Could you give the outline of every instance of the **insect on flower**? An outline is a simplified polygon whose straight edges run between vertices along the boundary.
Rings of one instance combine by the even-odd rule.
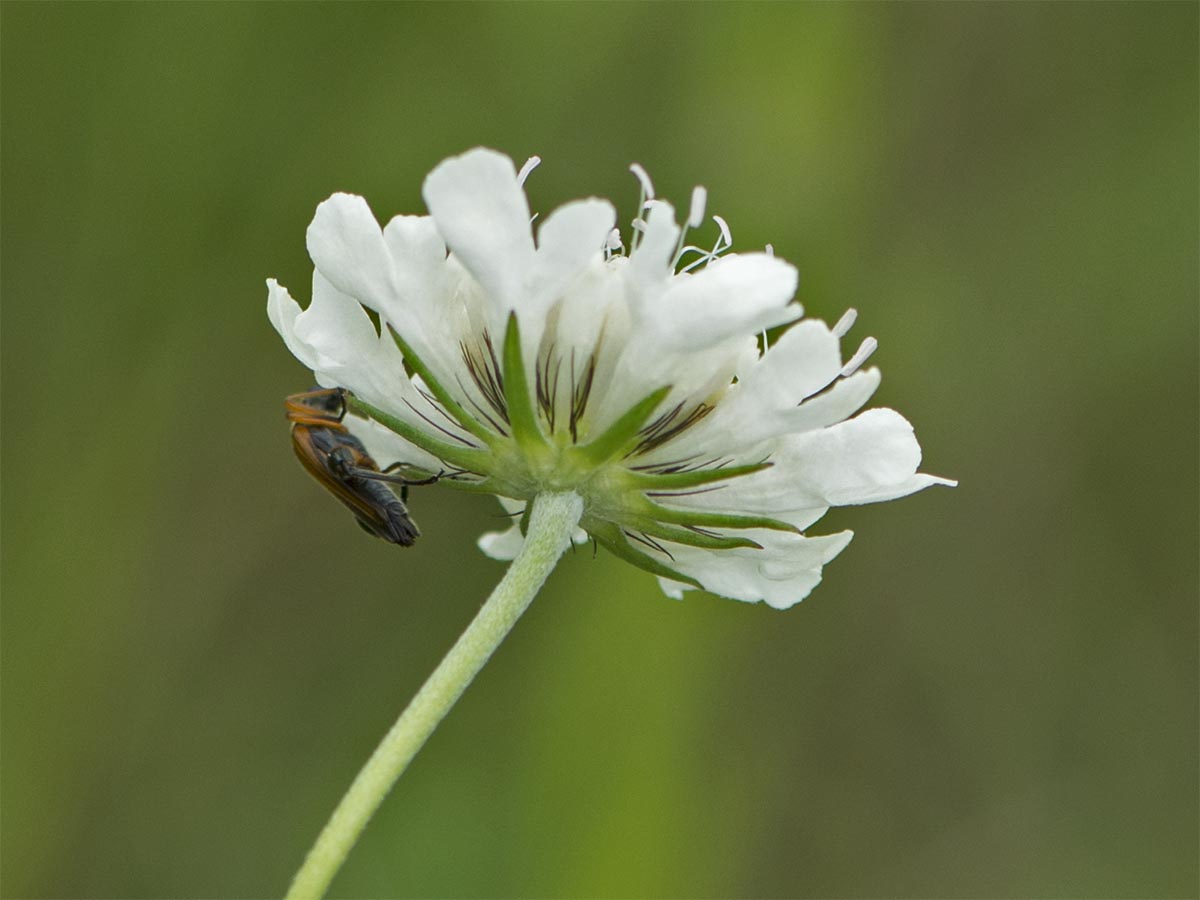
[[[292,423],[292,445],[298,459],[308,472],[354,514],[360,526],[371,535],[402,546],[411,546],[420,533],[405,504],[408,486],[431,484],[439,480],[443,473],[416,481],[387,471],[381,471],[362,443],[341,424],[346,412],[345,392],[342,388],[321,389],[290,395],[285,401],[287,416]],[[397,497],[388,484],[401,485],[401,496]]]

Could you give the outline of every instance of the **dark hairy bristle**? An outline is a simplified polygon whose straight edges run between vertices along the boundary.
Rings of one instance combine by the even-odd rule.
[[[670,410],[660,416],[638,433],[643,437],[639,444],[627,454],[626,458],[646,453],[670,441],[708,415],[716,407],[700,402],[687,414],[683,415],[685,404],[681,402]]]

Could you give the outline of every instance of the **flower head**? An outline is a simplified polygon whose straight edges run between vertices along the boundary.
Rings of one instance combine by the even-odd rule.
[[[562,205],[534,229],[522,184],[536,158],[519,172],[504,154],[478,148],[437,165],[424,182],[428,216],[395,216],[382,229],[362,197],[338,193],[319,205],[306,239],[315,267],[310,307],[302,311],[283,286],[269,279],[268,316],[289,347],[324,386],[346,388],[354,397],[345,424],[378,462],[453,473],[444,484],[496,494],[513,514],[542,492],[575,491],[583,500],[582,534],[657,576],[672,597],[689,587],[784,609],[805,597],[820,580],[822,567],[848,544],[852,532],[812,537],[804,532],[831,507],[894,499],[948,480],[917,473],[921,451],[907,420],[888,408],[857,413],[880,383],[878,369],[859,369],[876,344],[871,337],[844,363],[839,340],[854,322],[852,311],[833,327],[800,317],[796,268],[769,252],[732,254],[729,228],[716,216],[717,242],[709,249],[685,243],[686,230],[703,224],[706,194],[697,188],[682,229],[670,204],[656,198],[646,172],[634,165],[644,195],[631,230],[621,234],[612,204],[594,197]],[[491,556],[511,559],[523,541],[520,523],[506,532],[484,535],[479,544]],[[766,329],[787,325],[787,331],[767,349]]]

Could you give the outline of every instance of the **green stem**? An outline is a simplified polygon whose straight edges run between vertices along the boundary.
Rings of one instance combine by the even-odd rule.
[[[524,612],[568,545],[582,513],[582,500],[573,492],[539,495],[534,501],[524,546],[473,621],[438,666],[362,768],[308,854],[289,889],[287,898],[322,898],[366,824],[404,770]]]

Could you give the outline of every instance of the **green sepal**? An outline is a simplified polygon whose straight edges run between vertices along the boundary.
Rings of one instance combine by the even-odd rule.
[[[630,471],[628,475],[630,485],[634,488],[647,493],[676,491],[715,483],[757,473],[773,466],[773,462],[765,461],[761,463],[713,469],[703,469],[686,472],[656,474],[645,472]]]
[[[490,446],[499,436],[469,413],[445,388],[413,350],[409,344],[393,329],[388,327],[405,360],[415,373],[420,376],[426,385],[449,414],[467,431]]]
[[[597,541],[616,556],[652,574],[703,589],[702,585],[695,579],[673,569],[645,553],[634,548],[626,537],[614,523],[591,521],[583,526]]]
[[[618,456],[630,446],[649,418],[669,393],[672,387],[664,386],[648,395],[632,407],[612,424],[604,433],[592,441],[576,448],[574,452],[590,467],[598,467]]]
[[[487,478],[480,480],[469,481],[447,476],[438,481],[438,485],[469,493],[475,493],[495,495],[499,493],[493,479]]]
[[[721,550],[744,548],[762,550],[762,545],[750,538],[709,534],[689,528],[641,518],[632,518],[627,523],[632,529],[650,536],[677,543],[704,549]]]
[[[515,441],[524,449],[546,446],[547,442],[538,422],[537,414],[532,401],[522,355],[517,315],[510,313],[505,335],[503,351],[503,364],[504,368],[503,387],[507,407],[508,419]]]
[[[758,528],[801,534],[801,530],[786,522],[768,517],[748,516],[666,507],[648,500],[646,506],[637,510],[638,515],[646,515],[663,522],[674,524],[741,529]]]
[[[347,404],[351,409],[376,421],[420,448],[453,466],[471,472],[485,471],[488,467],[488,460],[494,457],[489,451],[458,446],[432,437],[427,432],[393,416],[352,395],[347,395]]]

